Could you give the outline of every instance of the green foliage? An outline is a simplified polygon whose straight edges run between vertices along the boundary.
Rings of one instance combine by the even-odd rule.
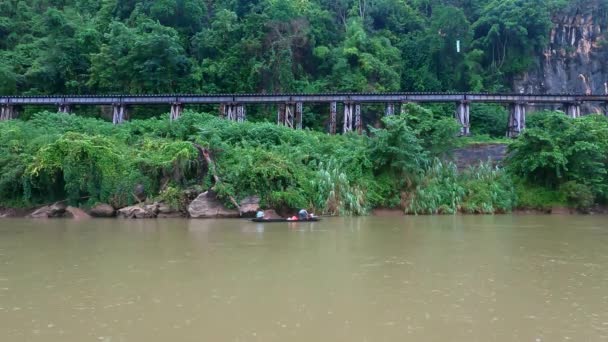
[[[319,169],[311,182],[313,194],[316,194],[313,204],[315,208],[320,209],[323,214],[338,215],[360,215],[366,213],[364,192],[356,186],[352,186],[346,174],[338,169],[336,161],[332,159],[326,165],[322,163],[319,165]]]
[[[466,213],[485,214],[510,212],[516,206],[516,197],[513,183],[511,177],[502,170],[492,166],[488,163],[483,163],[476,167],[472,167],[462,174],[462,178],[463,186],[467,192],[463,199],[462,211]]]
[[[509,115],[507,109],[502,106],[490,104],[476,104],[472,106],[470,116],[471,130],[474,135],[487,135],[494,138],[504,137],[507,130],[508,122],[508,117]]]
[[[563,195],[566,201],[569,205],[578,209],[582,211],[586,211],[593,205],[595,200],[595,196],[593,192],[589,186],[582,184],[577,183],[574,181],[570,181],[565,183],[560,187],[560,191]]]
[[[515,185],[515,190],[517,201],[517,208],[532,209],[544,211],[549,211],[553,205],[566,205],[562,195],[558,191],[534,184],[532,184],[518,177],[513,177]]]
[[[508,162],[509,168],[512,173],[524,179],[530,183],[545,186],[556,190],[564,183],[572,181],[589,187],[598,199],[605,199],[608,194],[608,158],[608,118],[598,115],[592,115],[574,119],[569,118],[561,112],[545,112],[536,114],[536,118],[531,122],[530,126],[510,148],[511,153]]]
[[[406,212],[413,214],[455,214],[460,209],[462,200],[466,192],[465,188],[458,182],[458,172],[455,165],[450,163],[445,164],[436,159],[426,171],[423,179],[422,179],[412,195],[413,196]]]
[[[0,92],[4,94],[100,93],[203,92],[394,91],[400,90],[429,91],[451,90],[472,91],[507,88],[513,75],[525,69],[547,41],[551,14],[565,4],[564,0],[536,0],[410,1],[388,0],[367,1],[285,0],[236,1],[230,0],[206,1],[184,0],[75,1],[34,0],[0,2]],[[456,41],[460,41],[461,51],[456,51]]]
[[[31,162],[27,167],[24,174],[24,184],[26,200],[31,200],[37,197],[54,200],[58,198],[45,198],[45,192],[54,186],[64,184],[64,189],[53,189],[52,193],[60,194],[64,192],[70,202],[76,204],[84,198],[89,198],[95,201],[106,202],[116,206],[129,204],[131,191],[137,183],[145,181],[144,177],[136,170],[129,170],[129,157],[122,152],[118,142],[107,137],[95,136],[88,136],[78,133],[71,132],[60,136],[56,141],[39,149]]]
[[[454,214],[458,212],[481,214],[504,213],[512,210],[516,202],[516,194],[510,177],[502,170],[483,163],[475,167],[471,167],[463,172],[459,172],[454,164],[441,162],[436,159],[425,173],[424,177],[414,191],[409,205],[406,209],[406,213],[417,214]]]

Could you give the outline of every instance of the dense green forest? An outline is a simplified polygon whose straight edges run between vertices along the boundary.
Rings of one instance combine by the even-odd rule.
[[[153,0],[5,0],[0,3],[0,94],[162,93],[374,91],[498,91],[507,89],[511,78],[526,69],[546,42],[551,24],[550,14],[570,2],[562,0]],[[460,40],[460,53],[455,47]]]

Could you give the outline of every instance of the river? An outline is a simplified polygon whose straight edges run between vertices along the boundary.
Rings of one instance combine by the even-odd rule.
[[[240,220],[77,220],[0,220],[0,341],[114,342],[125,341],[165,342],[170,341],[597,341],[608,340],[608,216],[449,216],[445,217],[355,218],[330,218],[318,223],[258,224]]]

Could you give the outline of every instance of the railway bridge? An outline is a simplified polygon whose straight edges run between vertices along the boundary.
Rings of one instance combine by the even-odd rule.
[[[526,110],[532,105],[548,105],[561,107],[565,114],[573,118],[581,116],[581,105],[585,103],[599,103],[608,116],[608,95],[544,94],[502,94],[480,93],[337,93],[315,94],[169,94],[147,95],[63,95],[41,96],[0,96],[0,120],[8,120],[16,117],[23,106],[56,106],[59,112],[69,113],[77,106],[112,106],[113,124],[119,124],[128,119],[128,108],[140,105],[154,105],[170,107],[170,120],[178,120],[185,106],[192,105],[218,105],[221,117],[240,122],[246,120],[246,107],[261,104],[272,104],[277,106],[277,124],[295,128],[302,128],[302,118],[303,106],[307,104],[328,104],[329,132],[335,134],[338,130],[338,106],[341,105],[341,132],[355,131],[362,132],[364,125],[361,115],[361,106],[371,104],[383,104],[385,108],[385,115],[405,114],[405,103],[452,103],[456,104],[455,117],[461,126],[461,135],[470,135],[470,107],[472,103],[491,103],[504,105],[510,108],[507,136],[515,138],[525,127]]]

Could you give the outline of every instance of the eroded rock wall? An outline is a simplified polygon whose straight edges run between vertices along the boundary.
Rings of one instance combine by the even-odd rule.
[[[553,16],[553,25],[548,46],[530,70],[514,81],[514,90],[519,93],[525,92],[534,93],[565,93],[588,94],[608,94],[608,0],[591,0],[587,1],[574,1],[568,6]],[[588,112],[602,112],[603,107],[600,104],[583,108]]]

